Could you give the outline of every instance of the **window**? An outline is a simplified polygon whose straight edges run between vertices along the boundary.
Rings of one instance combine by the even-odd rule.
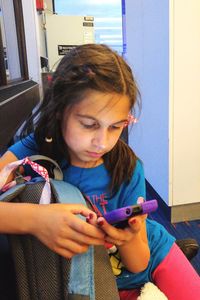
[[[102,43],[106,44],[111,47],[117,51],[121,54],[123,53],[123,47],[122,24],[122,0],[103,0],[99,1],[89,0],[79,0],[76,6],[76,1],[72,0],[54,0],[54,8],[56,13],[60,15],[71,15],[90,16],[94,16],[95,43]]]
[[[25,40],[24,33],[23,20],[22,5],[21,0],[0,0],[0,70],[0,86],[6,85],[16,81],[28,79],[28,72],[26,54]]]

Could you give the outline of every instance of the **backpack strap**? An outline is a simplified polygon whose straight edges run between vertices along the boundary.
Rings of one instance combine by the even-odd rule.
[[[106,248],[103,246],[90,246],[87,252],[79,255],[74,256],[71,260],[71,264],[70,275],[68,285],[69,300],[84,300],[88,299],[93,300],[118,300],[119,298],[115,277],[114,277],[108,254]],[[59,202],[64,203],[75,203],[79,204],[81,203],[85,205],[85,199],[79,189],[72,185],[66,182],[53,180],[51,179],[50,181],[53,192]]]
[[[63,180],[63,175],[62,171],[60,167],[55,160],[52,159],[46,156],[42,155],[33,155],[29,157],[31,161],[45,161],[51,163],[51,164],[53,168],[53,173],[55,181],[56,180]]]
[[[104,300],[102,299],[111,300],[120,300],[116,281],[110,262],[109,256],[107,251],[105,247],[103,246],[94,246],[94,274],[95,292],[95,296],[96,294],[95,300]]]

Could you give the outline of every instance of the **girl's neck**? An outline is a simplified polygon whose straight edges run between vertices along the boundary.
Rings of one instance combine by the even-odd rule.
[[[87,162],[77,163],[79,162],[74,162],[72,161],[71,165],[76,167],[83,168],[94,168],[102,164],[103,164],[103,158],[100,158],[99,160],[92,162],[94,161]]]

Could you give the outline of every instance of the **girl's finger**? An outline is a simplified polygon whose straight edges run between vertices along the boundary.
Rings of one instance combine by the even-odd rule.
[[[109,240],[112,244],[113,241],[119,245],[119,243],[124,242],[130,240],[130,238],[132,235],[130,228],[120,229],[113,226],[106,222],[106,221],[103,217],[99,217],[97,220],[97,223],[100,228],[104,231],[106,235],[106,239],[110,238],[109,239]],[[120,242],[117,242],[118,241]]]
[[[78,242],[74,241],[70,239],[64,239],[60,241],[60,245],[57,246],[59,250],[64,249],[66,251],[68,251],[73,254],[80,254],[86,252],[88,249],[88,245]]]
[[[68,220],[68,224],[73,230],[78,232],[84,235],[92,237],[98,239],[104,239],[104,235],[105,235],[101,230],[93,225],[90,224],[80,219],[75,216],[71,216],[70,220]],[[95,219],[95,216],[94,217]]]
[[[120,236],[120,234],[122,230],[116,228],[108,223],[103,217],[99,217],[97,220],[97,224],[106,234],[107,235],[112,238],[118,240],[116,239],[121,239]]]
[[[75,255],[77,254],[75,253],[63,248],[59,248],[54,250],[55,252],[63,257],[67,258],[65,259],[70,259]]]
[[[97,215],[95,214],[89,213],[89,214],[86,218],[86,222],[92,225],[97,226]]]
[[[141,230],[142,222],[143,222],[141,218],[142,217],[132,217],[134,218],[130,218],[128,222],[131,229],[134,233],[136,233],[140,231]]]
[[[96,213],[92,211],[92,210],[85,206],[81,204],[68,204],[67,207],[67,209],[71,211],[71,213],[75,214],[79,214],[85,217],[88,217],[89,214],[93,215],[95,218],[96,214]]]
[[[105,239],[106,242],[113,245],[118,246],[120,246],[126,242],[127,241],[116,240],[111,238],[107,236]]]

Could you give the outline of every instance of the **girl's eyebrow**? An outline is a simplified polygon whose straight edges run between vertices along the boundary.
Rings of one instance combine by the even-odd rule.
[[[90,119],[94,121],[99,122],[99,120],[92,116],[84,114],[76,114],[76,116],[87,119]],[[110,125],[115,125],[126,122],[128,121],[128,117],[125,119],[123,119],[112,124]]]

